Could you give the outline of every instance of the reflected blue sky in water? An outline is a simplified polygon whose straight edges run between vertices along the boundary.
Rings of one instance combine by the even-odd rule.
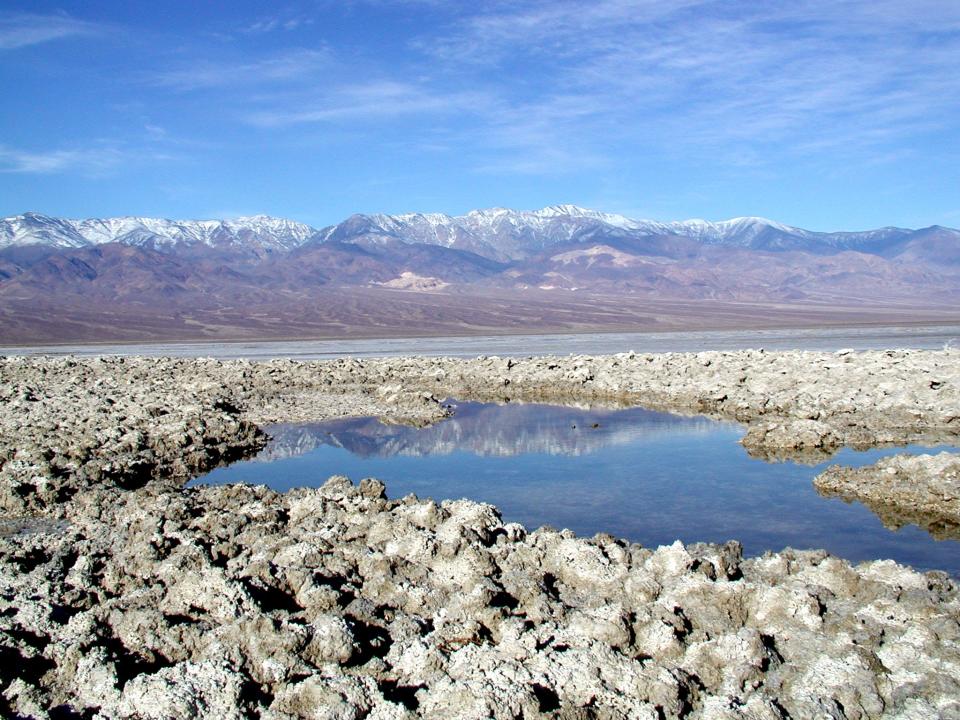
[[[936,540],[914,525],[891,531],[865,506],[817,495],[811,479],[829,464],[864,465],[904,449],[887,448],[861,452],[845,450],[818,467],[751,459],[738,442],[743,430],[737,425],[635,409],[589,411],[541,405],[459,403],[454,418],[425,429],[386,425],[368,417],[315,424],[268,427],[274,439],[259,458],[218,469],[198,481],[211,483],[244,482],[266,484],[278,490],[320,485],[332,474],[344,474],[354,479],[373,476],[385,481],[390,498],[412,493],[439,500],[464,497],[498,505],[506,521],[517,521],[531,528],[546,524],[588,535],[602,531],[650,546],[674,542],[741,540],[749,555],[786,548],[822,548],[853,561],[888,557],[921,569],[943,569],[960,576],[960,542]],[[909,448],[913,452],[932,452],[925,448]]]

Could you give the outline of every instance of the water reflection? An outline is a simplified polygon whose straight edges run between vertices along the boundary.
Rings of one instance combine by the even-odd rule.
[[[464,451],[483,457],[507,457],[531,454],[578,456],[597,452],[608,447],[661,438],[712,433],[720,426],[735,429],[735,424],[721,424],[702,417],[686,417],[636,408],[621,410],[590,410],[533,404],[500,405],[480,403],[456,403],[454,417],[425,428],[386,424],[375,418],[353,418],[314,424],[280,424],[269,427],[270,443],[255,461],[269,462],[310,452],[322,446],[338,447],[364,458],[376,457],[448,455]]]
[[[854,561],[888,557],[921,569],[943,569],[960,576],[960,544],[954,540],[937,541],[916,524],[922,524],[941,538],[952,537],[950,528],[913,518],[877,516],[862,504],[818,496],[811,480],[829,464],[864,465],[904,449],[890,448],[859,452],[844,449],[827,463],[811,466],[790,462],[769,463],[749,457],[738,441],[743,430],[737,425],[643,410],[587,410],[543,405],[458,403],[454,417],[424,429],[384,424],[370,417],[303,425],[278,425],[267,428],[273,439],[257,458],[216,470],[196,482],[261,482],[279,490],[322,484],[332,474],[345,474],[353,478],[376,477],[384,481],[391,498],[413,493],[438,500],[465,497],[499,506],[506,521],[518,521],[531,528],[546,524],[570,528],[582,536],[604,531],[651,547],[680,539],[685,542],[741,540],[750,555],[790,548],[823,548]]]
[[[853,500],[845,496],[843,492],[824,488],[814,487],[824,497],[837,498],[846,502],[861,502],[877,516],[885,528],[894,531],[898,531],[905,527],[914,526],[921,528],[936,540],[955,540],[960,539],[960,527],[954,518],[947,515],[934,514],[923,512],[918,510],[890,505],[874,499],[868,498]]]

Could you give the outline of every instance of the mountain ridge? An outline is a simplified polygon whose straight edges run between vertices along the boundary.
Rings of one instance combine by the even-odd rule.
[[[0,339],[23,341],[213,338],[217,337],[378,336],[402,334],[662,328],[675,324],[732,327],[767,322],[766,318],[873,318],[960,317],[960,231],[934,226],[917,230],[885,228],[857,233],[817,233],[758,218],[736,218],[718,223],[697,220],[672,223],[641,221],[571,206],[552,206],[527,213],[497,207],[454,217],[441,214],[357,215],[323,229],[265,215],[222,221],[178,221],[131,217],[70,221],[31,213],[0,220]]]
[[[87,247],[117,242],[128,245],[148,245],[159,248],[201,244],[211,247],[238,245],[246,247],[289,250],[308,240],[317,231],[310,226],[290,220],[263,215],[257,215],[227,220],[170,220],[163,218],[128,216],[75,220],[29,212],[0,219],[0,248],[36,244],[58,247]]]
[[[960,235],[960,231],[938,226],[916,229],[888,226],[871,230],[826,232],[807,230],[761,217],[747,216],[718,221],[695,219],[667,222],[634,218],[570,205],[554,205],[529,212],[504,208],[477,209],[455,217],[441,213],[355,214],[338,223],[320,229],[295,221],[263,214],[223,220],[179,220],[134,216],[75,220],[30,212],[0,219],[0,249],[13,246],[38,245],[60,248],[77,248],[112,243],[147,246],[169,251],[200,246],[287,253],[306,244],[334,241],[374,244],[390,238],[409,244],[421,243],[465,250],[497,261],[520,260],[556,245],[600,238],[632,238],[673,236],[695,240],[705,245],[773,250],[802,249],[820,253],[856,249],[870,252],[922,232],[939,230]]]

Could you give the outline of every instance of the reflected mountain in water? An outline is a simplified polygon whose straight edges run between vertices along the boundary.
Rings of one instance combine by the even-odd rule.
[[[322,446],[342,448],[359,457],[429,456],[465,452],[484,457],[505,457],[529,454],[581,456],[614,446],[680,434],[706,434],[717,429],[717,422],[703,417],[684,417],[637,408],[623,409],[584,409],[526,404],[497,405],[481,403],[458,402],[453,417],[426,428],[386,424],[375,418],[353,418],[313,424],[278,424],[265,428],[272,440],[255,460],[265,462],[306,454]]]
[[[743,427],[699,417],[684,417],[638,409],[583,408],[513,403],[502,405],[456,402],[454,416],[424,429],[385,424],[374,418],[351,418],[310,425],[277,425],[265,428],[274,438],[257,458],[218,468],[191,484],[252,483],[280,491],[321,486],[331,475],[378,478],[386,484],[388,497],[399,498],[411,493],[439,501],[466,498],[496,505],[507,522],[519,522],[531,529],[547,524],[588,536],[603,531],[651,547],[675,541],[723,543],[733,538],[742,541],[748,555],[793,548],[821,548],[854,561],[890,558],[923,569],[945,570],[960,578],[960,549],[951,526],[920,517],[894,516],[882,509],[820,497],[811,481],[827,465],[807,466],[788,461],[773,463],[751,458],[737,440],[743,436]],[[843,448],[829,461],[860,468],[893,453],[919,451],[913,446],[859,451]]]

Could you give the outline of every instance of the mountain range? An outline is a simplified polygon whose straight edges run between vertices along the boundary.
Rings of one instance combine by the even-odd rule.
[[[0,219],[0,248],[35,245],[59,248],[79,248],[112,243],[176,252],[187,248],[238,249],[268,252],[289,251],[304,245],[332,242],[424,244],[466,251],[497,261],[515,261],[563,244],[662,237],[688,238],[706,246],[723,246],[775,251],[796,250],[825,254],[848,250],[895,257],[910,241],[947,234],[956,240],[960,231],[934,226],[918,230],[890,227],[858,232],[814,232],[757,217],[744,217],[718,222],[691,220],[672,222],[637,220],[569,205],[555,205],[531,212],[498,208],[472,211],[459,217],[433,213],[354,215],[339,224],[319,229],[295,221],[262,215],[225,220],[177,221],[141,217],[71,220],[31,213]]]
[[[261,215],[230,220],[180,221],[135,217],[71,220],[31,213],[0,219],[0,340],[14,342],[380,335],[405,333],[444,334],[532,330],[628,329],[686,327],[697,318],[702,326],[721,327],[808,321],[950,318],[960,299],[960,231],[939,226],[916,229],[889,227],[859,232],[814,232],[753,216],[718,222],[638,220],[566,204],[536,210],[480,209],[458,216],[430,213],[354,215],[335,225],[318,229],[294,221]]]

